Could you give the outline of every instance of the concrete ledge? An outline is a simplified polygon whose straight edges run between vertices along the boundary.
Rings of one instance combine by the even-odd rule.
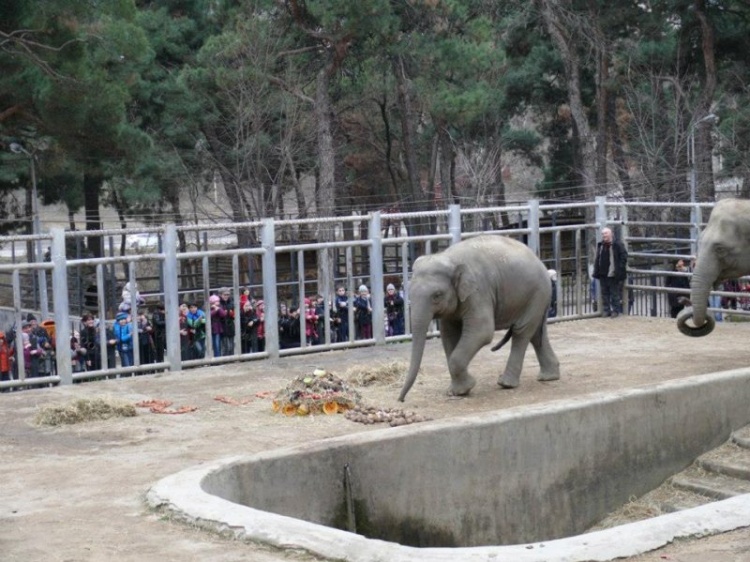
[[[285,548],[304,549],[324,557],[355,562],[512,560],[521,562],[602,561],[640,554],[660,547],[680,537],[705,536],[750,525],[750,494],[606,530],[564,538],[554,538],[571,525],[590,524],[594,513],[602,517],[626,501],[630,495],[644,493],[691,463],[696,457],[726,441],[732,432],[750,423],[750,369],[741,369],[620,392],[608,393],[492,413],[375,431],[317,442],[306,446],[229,459],[179,472],[160,481],[146,494],[150,506],[169,510],[178,518],[241,538]],[[534,524],[546,530],[549,540],[520,541],[510,546],[474,546],[451,548],[417,548],[365,537],[316,523],[329,522],[333,508],[341,503],[341,472],[325,480],[322,475],[349,462],[354,468],[354,496],[374,501],[373,514],[382,511],[373,496],[373,487],[399,517],[413,517],[415,497],[428,496],[427,512],[437,511],[435,525],[445,525],[453,510],[463,517],[462,506],[453,505],[457,497],[467,497],[494,524],[480,528],[476,541],[483,541],[494,528],[505,528],[495,520],[515,517],[519,500],[504,500],[524,489],[524,504],[533,514],[526,524],[508,519],[522,537]],[[407,481],[405,475],[414,473],[414,461],[429,472]],[[473,469],[454,462],[456,448]],[[594,474],[600,478],[587,485],[583,477]],[[583,505],[579,496],[588,496],[594,506]],[[645,480],[649,488],[633,490]],[[514,504],[516,510],[506,510],[504,503]],[[307,483],[307,494],[299,492]]]

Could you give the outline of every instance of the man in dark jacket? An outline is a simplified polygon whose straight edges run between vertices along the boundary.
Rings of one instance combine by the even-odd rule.
[[[622,299],[623,285],[626,278],[626,270],[628,253],[622,242],[615,240],[611,229],[603,228],[601,233],[602,239],[597,245],[593,277],[599,280],[600,284],[603,305],[603,316],[615,318],[623,312],[622,305]]]

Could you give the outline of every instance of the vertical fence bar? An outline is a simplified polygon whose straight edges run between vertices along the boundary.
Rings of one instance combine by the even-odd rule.
[[[164,243],[165,245],[164,235],[161,233],[157,233],[157,253],[164,255]],[[164,271],[162,266],[159,273],[159,290],[163,298],[164,292]],[[161,301],[164,302],[162,297]]]
[[[278,299],[276,284],[276,253],[274,221],[270,217],[262,220],[261,235],[261,245],[264,251],[262,260],[263,268],[263,280],[266,340],[266,350],[270,358],[279,358]]]
[[[347,337],[349,342],[354,341],[355,336],[354,313],[353,307],[354,291],[355,290],[354,283],[353,260],[353,246],[347,246],[345,255],[346,259],[346,283],[349,303],[347,312],[348,320],[348,324],[347,322],[349,332]]]
[[[132,332],[133,360],[133,365],[138,367],[141,363],[140,352],[140,338],[138,333],[139,319],[137,294],[138,296],[136,272],[136,262],[132,261],[128,263],[129,280],[131,292],[131,299],[130,308]]]
[[[177,249],[178,245],[176,224],[168,224],[164,231],[163,250],[164,260],[162,268],[163,289],[166,318],[166,349],[167,360],[170,372],[179,372],[182,368],[179,317],[180,313],[179,308],[179,291]]]
[[[117,264],[113,261],[108,269],[109,287],[109,303],[117,303],[117,275],[116,270]],[[109,247],[109,257],[115,257],[114,242],[113,235],[108,237]],[[100,318],[103,320],[106,316],[107,310],[102,309],[100,312]]]
[[[112,368],[116,365],[109,365],[108,356],[108,340],[106,330],[106,319],[105,296],[105,291],[106,287],[104,273],[104,266],[99,263],[96,267],[97,299],[98,307],[97,318],[99,319],[97,328],[99,335],[100,368]]]
[[[596,224],[595,240],[597,244],[601,241],[601,231],[604,227],[608,226],[608,222],[606,206],[606,196],[597,196],[595,199],[596,206],[595,210]],[[602,302],[601,287],[598,280],[594,280],[593,283],[596,288],[597,310],[602,311]],[[590,257],[595,259],[595,255]]]
[[[562,269],[561,246],[561,231],[552,231],[553,241],[553,250],[554,268],[557,273],[557,281],[555,284],[555,301],[557,304],[558,311],[557,316],[563,316],[562,312],[564,305],[562,293],[563,287],[563,282],[564,278]]]
[[[332,280],[329,275],[325,275],[320,294],[323,298],[324,321],[323,325],[324,327],[323,342],[327,345],[331,343],[331,307],[330,302],[332,298],[331,296],[333,292],[331,285]],[[331,253],[325,248],[321,257],[321,268],[326,272],[330,271],[330,259]],[[321,339],[321,334],[318,334],[318,338]]]
[[[628,220],[628,207],[625,205],[621,205],[620,208],[621,230],[619,239],[625,246],[628,251],[627,242],[630,236]],[[623,289],[621,297],[621,302],[624,303],[623,310],[627,315],[631,314],[631,295],[634,295],[633,290],[625,287],[631,283],[630,276],[626,274],[626,279],[623,285]]]
[[[527,226],[530,231],[527,236],[528,244],[529,247],[536,255],[541,257],[540,242],[539,220],[540,220],[539,200],[533,199],[528,202],[529,208],[527,223]]]
[[[449,205],[448,222],[448,230],[451,237],[451,245],[455,244],[461,241],[462,233],[460,205],[454,204]]]
[[[401,265],[402,273],[402,283],[404,306],[405,334],[411,334],[410,319],[410,313],[409,290],[408,291],[409,283],[409,271],[408,267],[409,263],[407,251],[408,251],[408,243],[404,242],[402,245],[402,261]]]
[[[62,385],[73,384],[70,341],[71,336],[69,299],[67,277],[67,265],[65,241],[65,231],[60,228],[51,228],[52,237],[51,260],[54,267],[52,273],[54,304],[55,331],[57,344],[56,348],[57,370]]]
[[[575,308],[576,315],[581,315],[583,311],[583,298],[584,290],[581,282],[582,276],[587,275],[587,269],[586,273],[582,273],[585,267],[582,261],[582,254],[581,250],[582,238],[580,229],[576,229],[574,237],[575,267],[575,293],[576,297]]]
[[[49,317],[49,296],[47,293],[47,272],[43,269],[39,269],[37,272],[37,277],[39,280],[39,310],[44,321]],[[42,252],[42,240],[36,240],[37,248],[37,263],[44,263],[44,255]]]
[[[12,271],[12,278],[14,309],[14,333],[15,331],[14,339],[16,350],[20,349],[23,350],[24,345],[22,327],[25,320],[22,314],[22,306],[21,291],[20,272],[19,268]],[[18,377],[20,381],[26,381],[26,371],[25,356],[23,352],[16,352],[16,362],[18,373]]]
[[[690,223],[691,221],[690,234],[691,242],[690,247],[692,256],[696,256],[698,248],[698,241],[702,219],[700,205],[696,203],[697,204],[692,205],[690,211]]]
[[[306,335],[307,327],[305,299],[306,292],[305,283],[304,251],[300,249],[297,253],[298,279],[298,304],[300,331],[300,347],[302,348],[306,347]]]
[[[381,213],[376,211],[370,214],[369,231],[369,238],[372,243],[370,247],[370,272],[372,303],[372,318],[373,334],[376,344],[381,344],[385,343],[385,315],[383,271],[383,245],[381,225]]]
[[[603,228],[607,225],[606,196],[595,196],[595,218],[597,230],[601,230]],[[600,234],[601,233],[597,232],[597,242],[600,241]]]
[[[232,254],[232,281],[233,287],[232,292],[233,296],[233,304],[234,316],[233,320],[234,328],[234,349],[233,355],[240,355],[242,351],[241,334],[241,327],[240,318],[242,313],[240,305],[241,293],[239,281],[240,277],[239,262],[239,254]]]
[[[203,296],[203,309],[206,319],[205,354],[205,358],[209,358],[217,356],[213,344],[213,333],[212,322],[209,298],[210,296],[210,263],[208,255],[202,257]]]
[[[691,209],[691,220],[692,224],[691,229],[691,255],[696,257],[698,250],[699,240],[703,222],[702,209],[698,203]]]

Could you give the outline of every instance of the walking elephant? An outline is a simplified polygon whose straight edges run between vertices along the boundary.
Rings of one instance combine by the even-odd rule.
[[[716,283],[728,279],[733,279],[750,274],[750,200],[725,199],[720,201],[714,206],[708,222],[700,237],[696,265],[691,280],[690,306],[682,310],[677,317],[677,328],[684,334],[695,337],[705,336],[713,330],[715,325],[715,319],[707,314],[707,303],[710,292]],[[692,327],[687,321],[692,319]]]
[[[412,346],[409,371],[399,397],[402,402],[415,381],[422,360],[428,328],[433,318],[440,320],[440,335],[451,378],[449,393],[453,395],[467,395],[477,382],[468,372],[469,363],[480,349],[491,342],[497,329],[508,329],[506,336],[493,351],[512,338],[511,351],[504,371],[497,383],[505,389],[518,386],[526,350],[530,341],[534,348],[541,368],[538,380],[546,381],[557,380],[560,375],[559,362],[549,342],[546,325],[547,313],[551,297],[551,283],[545,266],[526,245],[505,236],[483,235],[457,243],[439,254],[421,256],[415,261],[408,293],[411,310]]]

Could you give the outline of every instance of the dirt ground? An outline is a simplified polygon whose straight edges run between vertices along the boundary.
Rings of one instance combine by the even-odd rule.
[[[0,490],[0,557],[4,562],[97,561],[140,562],[190,560],[276,562],[318,560],[307,554],[226,539],[172,520],[147,508],[143,498],[148,488],[160,478],[189,467],[223,457],[252,453],[340,435],[383,428],[353,423],[341,415],[290,417],[272,413],[270,401],[255,394],[280,390],[294,377],[319,367],[341,376],[349,369],[371,367],[397,361],[408,363],[409,343],[283,358],[277,361],[255,361],[189,371],[2,394],[0,398],[0,452],[2,479]],[[750,323],[720,323],[710,336],[694,340],[679,334],[672,320],[625,317],[557,323],[550,326],[551,341],[561,361],[563,376],[558,382],[536,382],[537,362],[530,350],[518,390],[501,390],[495,382],[509,351],[491,353],[488,347],[481,351],[471,367],[479,382],[468,398],[447,397],[448,376],[439,340],[429,341],[420,376],[403,405],[396,401],[401,381],[359,388],[366,404],[409,409],[436,419],[627,388],[750,365]],[[135,403],[147,399],[167,399],[175,406],[197,406],[197,410],[183,415],[159,415],[140,408],[138,416],[57,427],[38,427],[32,422],[41,407],[67,404],[78,398],[117,398]],[[744,529],[704,539],[683,540],[629,561],[737,562],[750,560],[750,530]],[[219,395],[250,402],[234,406],[214,399]]]

